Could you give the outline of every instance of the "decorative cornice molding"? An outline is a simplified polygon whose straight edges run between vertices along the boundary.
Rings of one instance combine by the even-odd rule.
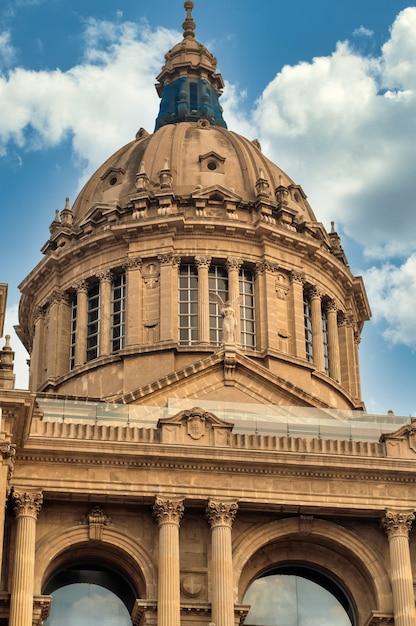
[[[37,519],[43,503],[43,495],[41,491],[33,492],[19,492],[14,490],[12,493],[13,505],[16,518],[24,516],[33,517],[31,518]]]
[[[230,502],[221,502],[210,500],[207,505],[206,514],[211,529],[220,526],[225,526],[232,528],[238,509],[238,504],[236,501]]]
[[[184,512],[184,508],[183,504],[184,498],[174,499],[164,498],[159,496],[155,496],[155,501],[153,507],[153,514],[159,526],[167,523],[171,523],[179,525]]]

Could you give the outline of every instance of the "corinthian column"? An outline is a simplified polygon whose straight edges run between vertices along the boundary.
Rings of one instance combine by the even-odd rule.
[[[179,526],[184,510],[183,499],[172,500],[156,496],[153,511],[159,526],[159,563],[158,586],[158,626],[180,626],[180,573],[179,550]]]
[[[195,259],[195,265],[197,266],[198,274],[198,343],[209,344],[210,342],[209,313],[209,269],[211,261],[211,257],[207,256],[197,256]]]
[[[35,555],[36,527],[37,518],[42,506],[43,497],[41,492],[21,492],[13,491],[14,509],[17,522],[13,575],[11,586],[10,611],[9,626],[32,626]]]
[[[341,382],[340,356],[337,316],[337,306],[335,301],[331,300],[327,305],[326,312],[327,312],[328,328],[328,339],[329,361],[329,369],[331,377],[338,382]]]
[[[324,356],[322,326],[322,297],[320,292],[316,287],[310,290],[311,306],[312,328],[312,336],[313,348],[314,362],[318,370],[324,372],[325,370]]]
[[[206,512],[212,533],[212,590],[211,599],[212,603],[211,618],[215,626],[234,626],[233,568],[232,563],[232,543],[231,530],[238,508],[237,502],[219,502],[209,501]]]
[[[390,554],[390,575],[392,587],[394,611],[394,622],[395,626],[414,626],[416,623],[415,602],[413,588],[413,580],[409,544],[409,534],[415,515],[411,512],[401,512],[386,510],[384,518],[382,520],[382,525],[388,537]]]

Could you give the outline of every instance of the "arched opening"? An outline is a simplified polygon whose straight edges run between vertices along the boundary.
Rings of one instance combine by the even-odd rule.
[[[322,626],[356,626],[355,612],[351,601],[347,593],[337,581],[329,574],[317,568],[303,564],[289,563],[268,570],[255,579],[246,592],[242,603],[251,606],[245,621],[246,626],[277,626],[281,624],[288,626],[309,626],[315,624]]]
[[[110,568],[105,562],[95,559],[91,561],[78,560],[67,563],[53,574],[45,584],[43,594],[52,596],[52,604],[50,614],[44,626],[69,626],[73,624],[79,626],[102,626],[108,624],[120,626],[131,626],[130,616],[136,599],[136,594],[130,580],[112,564]]]

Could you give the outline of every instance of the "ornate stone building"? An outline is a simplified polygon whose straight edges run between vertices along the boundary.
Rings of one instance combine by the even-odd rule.
[[[153,135],[140,128],[135,139],[108,159],[89,180],[72,206],[68,202],[52,223],[42,260],[22,283],[19,335],[30,355],[30,391],[14,390],[13,353],[8,341],[0,353],[1,491],[5,500],[0,522],[3,540],[0,598],[0,623],[15,626],[69,623],[67,601],[60,605],[59,592],[80,585],[103,589],[119,599],[129,621],[136,626],[215,626],[310,624],[299,619],[300,591],[296,596],[297,621],[285,621],[282,605],[274,604],[280,580],[307,580],[329,594],[338,608],[331,624],[415,626],[414,571],[416,544],[410,533],[415,505],[416,430],[410,419],[367,415],[361,396],[358,349],[362,327],[371,315],[362,279],[352,275],[334,226],[329,233],[317,220],[301,187],[262,153],[261,146],[227,129],[218,100],[224,83],[211,53],[196,40],[191,1],[186,2],[183,40],[168,53],[156,87],[162,100]],[[101,624],[126,624],[102,612]],[[264,618],[263,604],[272,607]]]

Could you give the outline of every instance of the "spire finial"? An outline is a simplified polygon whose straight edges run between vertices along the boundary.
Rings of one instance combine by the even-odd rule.
[[[183,33],[184,39],[188,38],[195,39],[195,32],[196,25],[192,17],[192,9],[194,8],[194,4],[191,0],[187,0],[184,4],[184,7],[187,13],[185,21],[183,25],[184,32]]]

